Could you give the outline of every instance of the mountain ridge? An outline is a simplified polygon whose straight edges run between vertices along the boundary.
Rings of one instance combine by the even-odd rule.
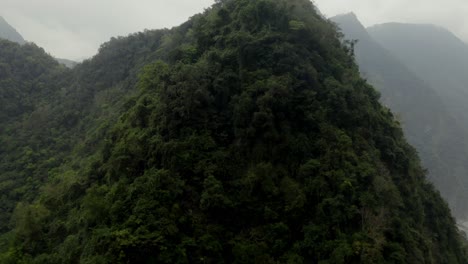
[[[465,263],[466,255],[449,210],[440,196],[426,179],[415,151],[406,141],[400,127],[389,110],[379,103],[377,91],[360,77],[353,57],[352,44],[343,44],[334,25],[323,19],[311,2],[306,0],[222,0],[178,27],[168,30],[147,31],[112,40],[102,45],[97,55],[70,70],[60,67],[62,78],[43,78],[57,85],[34,85],[29,87],[55,91],[53,100],[39,105],[31,112],[27,111],[1,133],[0,156],[9,158],[0,173],[1,177],[21,176],[26,184],[10,191],[12,200],[22,194],[11,214],[11,224],[0,237],[0,262],[5,263],[386,263]],[[12,182],[5,182],[0,187],[8,191]],[[43,67],[56,69],[57,63]]]
[[[409,25],[400,24],[391,26],[373,27],[369,29],[370,34],[383,46],[390,50],[415,73],[422,79],[423,79],[435,89],[459,125],[463,127],[464,131],[468,131],[468,117],[466,114],[468,108],[466,103],[468,99],[468,77],[465,69],[468,69],[468,45],[453,34],[445,30],[440,31],[425,27],[426,31],[419,31],[419,25]],[[461,137],[456,139],[460,141],[464,141]],[[450,156],[450,153],[444,153],[444,155]]]
[[[20,44],[25,44],[26,42],[22,36],[17,32],[15,28],[13,28],[1,15],[0,18],[0,38],[6,39],[11,41],[16,42]]]
[[[18,33],[16,29],[9,24],[1,15],[0,18],[0,39],[4,39],[10,41],[23,45],[27,43],[22,36]],[[55,58],[59,63],[65,65],[66,67],[71,68],[75,67],[78,63],[72,60],[59,58]]]
[[[378,89],[382,92],[382,102],[389,106],[393,111],[400,115],[405,133],[410,141],[417,149],[421,156],[423,164],[429,171],[429,177],[449,203],[455,215],[462,221],[468,216],[468,208],[465,202],[468,198],[464,195],[464,191],[468,186],[467,180],[468,170],[463,161],[468,159],[467,143],[462,140],[467,131],[459,125],[439,93],[426,81],[416,74],[397,57],[375,40],[371,36],[355,16],[345,16],[332,17],[333,21],[337,22],[345,34],[346,38],[357,39],[356,48],[356,57],[362,73]],[[448,150],[458,154],[456,159],[443,156]]]

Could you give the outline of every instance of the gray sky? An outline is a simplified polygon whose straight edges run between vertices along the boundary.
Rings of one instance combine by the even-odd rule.
[[[94,55],[101,44],[114,36],[120,36],[146,29],[152,29],[177,26],[191,16],[210,6],[215,0],[63,0],[0,0],[0,14],[22,34],[25,39],[36,43],[54,56],[77,60]],[[365,25],[392,21],[403,22],[430,23],[437,24],[448,28],[466,41],[468,40],[468,0],[313,0],[324,14],[328,16],[354,11]]]
[[[33,41],[55,57],[73,59],[77,60],[94,55],[101,44],[114,36],[123,36],[146,29],[155,29],[179,25],[195,14],[201,12],[212,4],[214,0],[0,0],[0,14],[28,41]]]
[[[369,26],[380,23],[391,22],[424,23],[435,24],[448,29],[466,42],[468,42],[468,0],[313,0],[324,15],[328,17],[343,13],[354,12],[365,26]]]

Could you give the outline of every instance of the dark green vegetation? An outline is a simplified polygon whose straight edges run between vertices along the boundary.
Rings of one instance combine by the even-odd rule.
[[[26,42],[20,34],[9,24],[7,22],[4,18],[0,16],[0,38],[3,39],[9,40],[13,42],[18,42],[16,43],[22,44],[26,43]]]
[[[9,229],[8,225],[11,213],[15,207],[17,202],[22,199],[31,200],[36,197],[37,190],[41,182],[47,179],[47,170],[61,163],[55,159],[65,154],[65,148],[69,148],[67,142],[60,142],[60,135],[59,131],[52,133],[55,127],[62,127],[63,122],[66,117],[55,111],[53,116],[51,110],[61,99],[59,95],[62,84],[67,80],[68,72],[41,49],[33,44],[20,45],[9,41],[0,40],[0,172],[0,191],[1,195],[0,206],[1,210],[0,219],[0,232],[5,232]],[[49,165],[39,163],[37,159],[49,160]],[[55,143],[61,145],[55,148]],[[51,118],[58,119],[52,122]]]
[[[400,116],[404,130],[409,142],[416,148],[420,155],[424,167],[428,169],[428,176],[448,202],[455,215],[461,220],[468,218],[468,189],[468,151],[466,138],[468,126],[462,125],[452,112],[453,104],[443,99],[451,94],[446,85],[439,86],[450,82],[439,71],[437,63],[427,61],[423,63],[433,68],[430,75],[440,79],[437,88],[433,88],[427,80],[427,76],[418,76],[408,68],[411,64],[405,64],[395,55],[384,48],[368,34],[366,29],[362,26],[354,14],[348,14],[333,18],[343,31],[345,38],[358,40],[355,49],[356,58],[363,76],[367,78],[382,94],[382,102],[390,107],[393,112]],[[394,42],[401,38],[408,39],[409,35],[420,34],[420,29],[415,29],[412,34],[398,36],[391,31],[387,34],[392,38],[382,40],[382,44]],[[432,46],[430,51],[426,50],[420,54],[421,58],[425,58],[439,50]],[[420,42],[419,47],[402,56],[407,58],[422,47],[429,47]],[[401,47],[401,50],[407,51],[411,49]],[[447,39],[447,36],[440,36],[440,39]],[[417,69],[422,65],[412,65]],[[427,39],[427,43],[434,43]],[[420,78],[424,78],[425,82]]]
[[[47,128],[50,124],[45,121],[46,114],[59,99],[58,94],[62,82],[67,79],[67,73],[64,68],[58,65],[53,58],[45,54],[43,50],[32,44],[19,45],[13,42],[0,40],[0,172],[0,191],[1,195],[0,206],[2,212],[0,216],[0,232],[7,232],[10,215],[15,206],[17,201],[27,197],[32,200],[37,193],[38,183],[46,179],[48,168],[36,163],[38,157],[52,160],[61,155],[59,149],[45,147],[46,142],[53,142],[58,138],[58,134],[47,134]],[[61,120],[57,120],[56,127],[62,126]],[[64,118],[58,115],[54,118]]]
[[[52,75],[43,91],[45,100],[18,114],[2,133],[1,158],[4,168],[0,177],[16,177],[27,184],[16,186],[15,178],[1,190],[12,197],[1,213],[12,218],[4,227],[0,242],[0,263],[353,263],[466,263],[466,256],[448,207],[425,177],[415,151],[405,141],[402,131],[389,110],[380,105],[378,93],[359,76],[351,45],[343,45],[334,25],[320,17],[310,2],[305,0],[225,0],[217,3],[203,14],[197,15],[179,27],[169,30],[150,31],[112,40],[102,46],[98,55],[69,71],[56,63],[42,66],[52,72],[62,71],[57,79]]]

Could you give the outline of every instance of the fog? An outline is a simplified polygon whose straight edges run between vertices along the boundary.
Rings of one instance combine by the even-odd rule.
[[[125,35],[146,29],[153,29],[176,26],[183,22],[193,15],[202,11],[215,1],[209,0],[139,0],[135,1],[119,0],[45,0],[38,1],[32,0],[0,0],[0,14],[28,41],[34,42],[56,57],[78,60],[94,55],[101,44],[112,37]]]
[[[0,14],[23,35],[25,39],[36,43],[54,56],[64,58],[79,60],[89,57],[95,54],[101,44],[114,36],[122,36],[146,29],[153,29],[176,26],[183,22],[191,16],[202,11],[213,3],[213,0],[140,0],[136,1],[120,0],[43,0],[39,1],[25,0],[0,0]],[[464,40],[468,40],[468,18],[464,15],[468,13],[468,1],[460,0],[411,0],[314,0],[316,4],[325,15],[330,16],[351,11],[356,13],[365,25],[394,21],[398,22],[431,23],[440,25],[448,28]]]
[[[468,12],[468,1],[464,0],[363,0],[313,0],[324,15],[328,17],[343,13],[354,12],[362,23],[367,26],[387,22],[394,22],[434,24],[447,28],[454,33],[460,38],[468,43],[468,18],[466,15]]]

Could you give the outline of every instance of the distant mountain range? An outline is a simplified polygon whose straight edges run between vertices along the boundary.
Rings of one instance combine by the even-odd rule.
[[[362,76],[368,79],[382,94],[381,101],[395,112],[402,123],[406,136],[419,153],[423,164],[429,170],[429,179],[433,182],[450,205],[454,214],[460,219],[466,219],[468,214],[468,153],[468,78],[466,71],[468,67],[468,47],[460,40],[447,30],[430,25],[396,24],[396,23],[377,25],[366,29],[353,13],[335,17],[331,19],[339,26],[347,39],[358,41],[355,47],[355,56],[360,68]]]

